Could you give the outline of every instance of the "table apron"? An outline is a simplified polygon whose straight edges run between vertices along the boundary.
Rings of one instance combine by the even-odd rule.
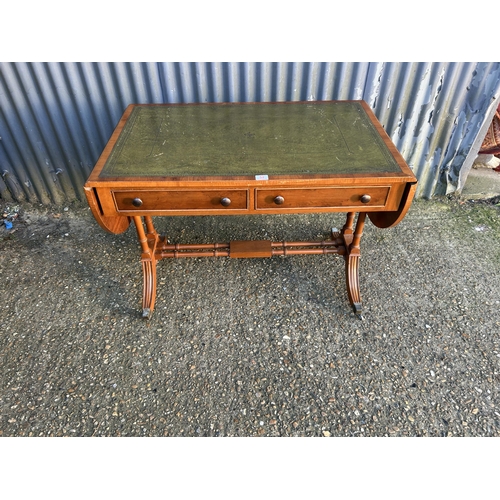
[[[103,216],[166,215],[225,215],[305,213],[362,211],[369,212],[397,210],[405,187],[404,183],[382,185],[293,187],[233,188],[207,189],[155,189],[140,187],[134,189],[126,188],[95,188]]]

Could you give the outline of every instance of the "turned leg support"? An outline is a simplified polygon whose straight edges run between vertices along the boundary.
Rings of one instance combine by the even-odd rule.
[[[356,315],[360,317],[362,308],[359,281],[360,240],[363,233],[364,226],[366,217],[366,213],[359,213],[354,233],[353,230],[354,213],[348,213],[347,219],[342,232],[346,247],[345,262],[345,269],[347,290],[350,303]]]
[[[142,309],[143,307],[142,317],[146,319],[150,318],[154,308],[156,293],[156,270],[157,260],[155,256],[155,251],[159,238],[154,228],[151,217],[145,217],[147,233],[144,231],[144,227],[140,216],[134,216],[133,218],[136,228],[138,237],[142,251],[141,259],[143,271],[143,294]]]
[[[170,245],[164,237],[160,237],[154,228],[152,218],[148,216],[144,216],[144,223],[140,215],[133,218],[142,252],[141,257],[143,272],[143,284],[142,317],[148,320],[151,316],[155,305],[157,280],[156,272],[157,262],[161,258],[187,256],[191,257],[208,256],[255,256],[255,242],[244,243],[251,246],[254,251],[231,255],[230,244],[200,245]],[[266,242],[268,250],[265,256],[278,255],[315,253],[336,253],[344,256],[347,291],[350,303],[355,313],[361,318],[361,298],[359,282],[360,241],[363,231],[367,213],[359,213],[354,230],[354,224],[355,212],[349,212],[340,236],[336,232],[335,241],[329,243],[321,242],[297,242],[276,244],[270,242]]]

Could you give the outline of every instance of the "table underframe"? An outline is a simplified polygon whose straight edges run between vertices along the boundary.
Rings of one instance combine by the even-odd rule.
[[[362,309],[359,279],[360,242],[363,232],[367,212],[359,212],[354,226],[356,212],[348,212],[345,223],[340,232],[332,232],[330,240],[316,241],[271,242],[266,240],[233,241],[229,243],[197,244],[171,244],[165,236],[160,236],[155,229],[151,215],[137,215],[132,217],[135,225],[142,252],[141,258],[143,274],[142,318],[150,319],[155,305],[157,281],[156,270],[158,260],[169,258],[204,257],[259,258],[304,254],[337,254],[343,256],[345,261],[345,274],[348,297],[355,314],[360,318]]]

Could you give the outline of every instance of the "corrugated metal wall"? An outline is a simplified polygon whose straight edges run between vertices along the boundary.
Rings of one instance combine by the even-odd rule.
[[[36,201],[47,204],[83,199],[82,186],[127,105],[134,103],[230,102],[363,99],[367,101],[421,182],[416,196],[428,198],[460,189],[461,175],[470,165],[485,131],[484,126],[500,96],[500,63],[181,63],[0,63],[0,197],[8,199]]]

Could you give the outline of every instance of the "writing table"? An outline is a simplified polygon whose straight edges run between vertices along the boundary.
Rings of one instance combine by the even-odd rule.
[[[378,228],[387,228],[397,224],[403,219],[414,197],[417,180],[365,101],[317,101],[310,102],[129,105],[125,111],[84,187],[89,205],[98,223],[106,230],[115,234],[123,233],[133,219],[141,247],[144,282],[143,289],[143,317],[150,318],[155,305],[157,261],[165,258],[219,256],[237,258],[300,254],[340,254],[345,260],[347,293],[354,312],[360,314],[362,305],[359,284],[360,241],[367,216]],[[198,244],[170,244],[167,238],[159,235],[153,225],[153,216],[174,216],[315,213],[320,212],[346,212],[346,222],[341,230],[332,234],[330,240],[315,242],[233,241],[228,243]]]

